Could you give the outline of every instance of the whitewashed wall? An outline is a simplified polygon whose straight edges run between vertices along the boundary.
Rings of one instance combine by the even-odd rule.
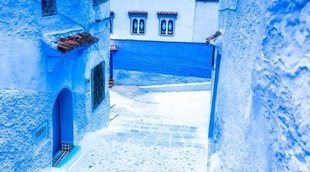
[[[217,31],[218,21],[218,9],[219,7],[218,2],[209,2],[197,1],[195,9],[194,23],[193,38],[193,42],[205,42],[205,38],[213,34]]]
[[[208,22],[208,18],[205,19],[201,18],[195,19],[195,9],[199,9],[200,11],[205,13],[208,9],[213,7],[215,3],[198,3],[198,5],[206,5],[210,4],[212,7],[204,7],[201,9],[196,6],[196,0],[150,0],[146,1],[142,0],[132,0],[128,1],[120,0],[111,0],[111,11],[114,11],[115,17],[113,23],[113,32],[111,35],[111,39],[119,39],[142,40],[162,41],[185,42],[204,42],[206,36],[208,36],[209,30],[215,30],[204,27]],[[175,25],[175,33],[174,37],[159,36],[158,31],[159,27],[157,13],[159,11],[174,11],[178,12],[177,19]],[[128,16],[128,11],[134,11],[132,10],[143,11],[148,11],[148,17],[146,23],[146,30],[145,35],[130,35],[130,20]],[[217,10],[211,13],[216,13],[207,17],[211,18],[217,16]],[[193,35],[194,31],[194,21],[195,21],[197,33]],[[215,29],[218,25],[213,25]],[[211,19],[216,21],[217,18]],[[206,16],[205,14],[201,16]]]

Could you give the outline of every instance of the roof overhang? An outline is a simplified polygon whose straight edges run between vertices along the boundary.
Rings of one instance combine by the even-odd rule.
[[[91,45],[99,41],[99,39],[87,32],[83,31],[83,29],[72,29],[68,30],[50,33],[45,33],[43,36],[44,42],[54,49],[55,49],[63,53],[66,53],[74,50],[75,49],[82,47],[86,47]]]

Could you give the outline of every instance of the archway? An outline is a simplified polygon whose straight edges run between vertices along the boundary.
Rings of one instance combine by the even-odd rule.
[[[70,144],[73,145],[73,118],[72,99],[72,95],[70,90],[68,89],[64,89],[59,92],[59,93],[55,101],[53,111],[53,157],[55,157],[60,150],[61,152],[62,146],[62,145],[66,144]]]

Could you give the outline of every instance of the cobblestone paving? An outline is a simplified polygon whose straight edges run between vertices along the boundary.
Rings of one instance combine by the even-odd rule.
[[[148,93],[135,95],[135,90],[128,88],[115,88],[111,95],[112,104],[116,104],[111,110],[111,117],[118,116],[113,119],[108,128],[87,135],[82,142],[82,153],[74,165],[70,167],[69,171],[136,172],[186,172],[190,171],[201,172],[206,171],[207,156],[206,137],[207,116],[209,109],[209,92],[207,91],[181,93],[171,93],[170,98],[178,98],[184,95],[188,100],[184,100],[183,104],[178,101],[174,102],[169,101],[165,102],[162,98],[155,99],[168,93]],[[183,120],[176,120],[178,114],[183,115],[185,114],[193,116]],[[196,103],[202,99],[195,101],[196,96],[201,97],[206,97],[205,102]],[[170,107],[169,112],[157,114],[163,109],[165,111],[166,106]],[[187,114],[187,109],[191,112],[190,108],[194,109],[195,114]],[[180,109],[184,109],[184,114],[180,113]],[[125,94],[126,90],[133,91]],[[193,105],[189,102],[195,102]]]

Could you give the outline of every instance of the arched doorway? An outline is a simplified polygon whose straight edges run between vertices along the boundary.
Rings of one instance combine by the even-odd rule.
[[[68,89],[64,89],[59,92],[59,93],[55,101],[53,111],[53,157],[55,157],[59,151],[61,151],[63,143],[64,144],[73,144],[73,119],[72,98],[72,94],[70,90]]]

